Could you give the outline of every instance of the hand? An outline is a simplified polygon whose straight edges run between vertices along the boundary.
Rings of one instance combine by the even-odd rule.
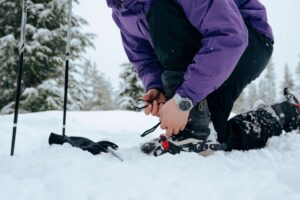
[[[187,124],[188,118],[190,111],[184,111],[180,110],[176,104],[174,99],[172,98],[164,105],[161,111],[160,118],[161,123],[161,127],[162,129],[166,129],[168,137],[169,136],[176,135],[185,128],[186,124]]]
[[[148,103],[148,105],[144,110],[145,114],[148,115],[151,113],[154,117],[155,116],[159,117],[161,112],[161,110],[163,106],[166,101],[166,98],[162,92],[161,92],[157,89],[151,89],[144,95],[143,100],[150,102],[152,102],[153,103]]]

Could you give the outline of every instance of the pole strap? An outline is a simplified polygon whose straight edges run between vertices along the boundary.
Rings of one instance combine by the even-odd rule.
[[[27,13],[27,9],[28,3],[27,5],[27,0],[23,0],[22,9],[22,13],[21,30],[21,35],[19,45],[19,54],[22,55],[20,54],[24,51],[25,47],[25,33],[26,29]]]

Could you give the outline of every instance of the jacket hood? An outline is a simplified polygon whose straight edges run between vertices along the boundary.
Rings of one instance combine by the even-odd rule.
[[[143,8],[144,4],[147,0],[106,0],[107,2],[108,7],[113,8],[111,9],[119,10],[121,12],[126,12],[132,10],[141,10],[139,9]]]

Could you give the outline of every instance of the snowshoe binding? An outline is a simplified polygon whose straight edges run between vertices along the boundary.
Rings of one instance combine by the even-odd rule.
[[[141,151],[146,154],[150,155],[159,156],[168,153],[175,155],[175,154],[179,154],[182,152],[192,152],[197,153],[203,156],[211,155],[214,151],[225,150],[227,145],[223,144],[219,144],[216,140],[205,139],[197,137],[187,130],[185,130],[178,134],[179,135],[174,135],[170,137],[163,135],[148,142],[143,144],[141,147]]]
[[[218,144],[215,131],[212,131],[213,127],[211,121],[210,114],[208,109],[208,105],[206,100],[201,102],[191,110],[188,122],[186,128],[177,135],[174,135],[170,137],[163,135],[146,143],[141,146],[141,151],[145,153],[150,155],[159,156],[166,153],[174,154],[178,154],[181,152],[194,152],[204,156],[207,156],[211,154],[215,151],[222,150],[226,150],[226,144]]]

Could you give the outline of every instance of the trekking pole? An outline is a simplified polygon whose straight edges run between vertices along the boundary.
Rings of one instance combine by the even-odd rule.
[[[25,29],[27,18],[27,0],[23,0],[22,9],[22,16],[21,29],[21,33],[19,47],[19,58],[18,62],[17,79],[17,85],[16,92],[15,107],[14,114],[13,129],[11,147],[11,156],[15,155],[14,154],[15,144],[17,128],[18,118],[19,106],[20,100],[21,86],[22,76],[24,61],[25,40]]]
[[[63,117],[63,124],[62,135],[65,136],[66,122],[67,105],[67,101],[68,97],[67,98],[68,92],[68,80],[69,68],[70,50],[71,32],[72,14],[72,0],[68,0],[68,21],[67,40],[66,52],[65,65],[65,75],[64,94],[64,98]]]

